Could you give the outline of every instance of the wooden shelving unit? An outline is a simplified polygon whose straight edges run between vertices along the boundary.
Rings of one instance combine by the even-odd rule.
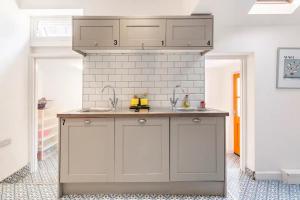
[[[38,160],[43,160],[50,156],[54,153],[57,152],[58,136],[58,120],[56,116],[56,112],[55,109],[50,107],[51,108],[47,108],[38,110],[38,155],[37,153]]]

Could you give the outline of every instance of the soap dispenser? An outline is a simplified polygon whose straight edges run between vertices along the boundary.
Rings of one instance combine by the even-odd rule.
[[[190,103],[189,96],[187,93],[183,99],[182,104],[183,109],[184,108],[189,108],[190,107]]]

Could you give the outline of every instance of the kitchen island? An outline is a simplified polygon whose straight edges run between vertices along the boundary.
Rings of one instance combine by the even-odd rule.
[[[66,194],[99,193],[140,193],[173,194],[226,195],[225,150],[225,118],[229,113],[216,110],[198,111],[173,111],[166,109],[155,109],[148,112],[136,112],[125,110],[102,112],[89,112],[75,111],[58,114],[60,122],[59,163],[59,196]]]

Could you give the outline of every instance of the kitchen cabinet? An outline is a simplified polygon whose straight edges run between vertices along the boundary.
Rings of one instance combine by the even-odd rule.
[[[173,117],[170,121],[170,177],[171,181],[225,181],[225,176],[224,172],[225,164],[224,157],[225,159],[225,129],[224,118],[216,117]]]
[[[71,182],[75,183],[82,182],[111,182],[114,178],[114,118],[89,118],[83,119],[61,119],[61,147],[60,151],[61,155],[60,174],[60,182],[65,183]]]
[[[116,118],[115,122],[116,132],[115,148],[116,153],[115,162],[115,180],[119,182],[164,182],[169,181],[169,117],[158,117],[156,118]]]
[[[100,47],[114,47],[119,46],[119,19],[91,19],[93,20],[85,19],[82,19],[78,20],[73,20],[73,47],[91,47],[95,48]]]
[[[196,50],[204,54],[213,48],[213,16],[206,14],[198,14],[200,15],[184,16],[172,16],[128,17],[106,16],[77,16],[73,17],[73,50],[85,56],[90,53],[97,53],[103,50]]]
[[[167,47],[212,47],[213,45],[213,19],[167,19],[166,43]]]
[[[161,47],[165,46],[165,37],[166,23],[166,19],[154,19],[148,18],[150,19],[120,19],[120,46],[123,47],[142,47],[140,48],[147,47]]]

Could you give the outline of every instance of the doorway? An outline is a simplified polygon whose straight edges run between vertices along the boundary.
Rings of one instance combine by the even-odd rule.
[[[244,167],[243,159],[245,159],[245,152],[241,153],[240,151],[242,142],[242,138],[240,136],[240,117],[242,110],[241,101],[243,96],[242,85],[243,70],[244,64],[243,59],[237,58],[212,58],[206,58],[205,69],[205,98],[206,104],[208,108],[214,108],[220,110],[229,112],[229,117],[226,118],[226,154],[229,156],[241,156],[237,159],[241,161],[240,166],[242,170]]]
[[[30,139],[31,172],[38,171],[39,161],[47,161],[47,159],[53,159],[55,156],[57,160],[58,140],[58,120],[55,114],[62,112],[81,108],[82,104],[82,76],[83,64],[81,58],[71,57],[38,57],[33,59],[31,71],[30,83],[32,87],[30,92],[31,108],[31,119],[32,123],[30,128],[32,135]]]

